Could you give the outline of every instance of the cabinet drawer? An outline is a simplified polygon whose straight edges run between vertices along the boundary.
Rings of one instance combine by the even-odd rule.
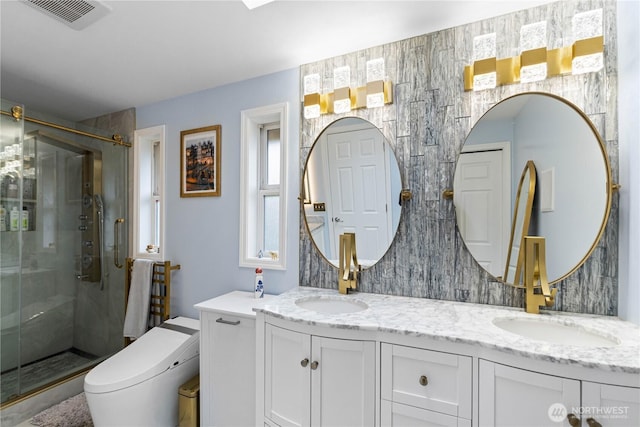
[[[402,404],[381,400],[381,427],[471,427],[471,422],[470,420],[414,407]]]
[[[471,357],[383,343],[381,350],[381,394],[382,398],[393,402],[405,404],[458,417],[471,419],[472,381],[472,362]]]

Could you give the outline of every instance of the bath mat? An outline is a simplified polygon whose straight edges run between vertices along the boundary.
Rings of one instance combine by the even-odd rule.
[[[33,417],[30,422],[33,425],[41,427],[94,427],[84,392],[70,398],[56,405],[41,412]]]

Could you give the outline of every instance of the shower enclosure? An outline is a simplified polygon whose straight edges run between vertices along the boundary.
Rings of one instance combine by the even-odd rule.
[[[50,122],[32,119],[22,106],[3,100],[0,127],[0,206],[0,326],[1,404],[6,404],[85,370],[122,348],[122,328],[124,313],[124,281],[123,258],[128,252],[126,234],[128,153],[126,146],[108,142],[95,129],[70,132],[67,126],[51,126]]]

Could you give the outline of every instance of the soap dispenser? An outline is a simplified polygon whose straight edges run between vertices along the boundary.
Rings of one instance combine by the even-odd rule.
[[[256,275],[255,278],[254,297],[257,298],[263,298],[264,292],[264,288],[262,272],[262,268],[258,267],[255,271]]]

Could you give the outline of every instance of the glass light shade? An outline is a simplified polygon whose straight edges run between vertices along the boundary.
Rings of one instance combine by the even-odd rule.
[[[595,53],[595,54],[580,56],[577,57],[572,60],[572,74],[580,74],[599,71],[603,68],[604,64],[603,57],[603,53]]]
[[[487,73],[479,75],[474,75],[473,84],[473,90],[475,91],[494,88],[496,87],[497,77],[496,71],[491,73]]]
[[[339,114],[345,113],[350,111],[351,109],[351,102],[350,98],[345,98],[347,99],[335,100],[334,99],[333,110],[334,108],[334,113]]]
[[[473,44],[473,60],[476,61],[488,58],[496,57],[496,33],[492,33],[474,37]]]
[[[303,81],[303,90],[305,95],[316,93],[320,93],[320,75],[318,74],[305,75]]]
[[[344,89],[350,86],[350,66],[342,66],[334,69],[333,75],[334,77],[334,100],[333,105],[334,113],[339,114],[345,113],[351,111],[351,102],[348,89]]]
[[[520,72],[520,82],[525,83],[538,81],[545,80],[547,77],[548,71],[546,62],[542,63],[526,66],[521,67]]]
[[[367,83],[378,82],[384,81],[385,77],[385,64],[383,58],[378,58],[366,62],[366,69]],[[383,84],[377,85],[368,85],[366,100],[366,104],[367,108],[375,108],[384,106],[384,97]],[[369,88],[374,86],[379,88],[379,90],[371,93]]]
[[[586,39],[602,35],[603,33],[603,22],[602,9],[596,9],[591,11],[576,14],[572,19],[572,23],[573,39],[574,41]]]
[[[366,82],[372,82],[386,79],[385,78],[385,64],[383,58],[378,58],[376,59],[370,60],[366,62]]]
[[[473,44],[473,60],[476,61],[482,60],[488,58],[496,58],[496,32],[474,37]],[[496,88],[497,76],[496,71],[492,72],[474,75],[473,82],[473,90],[475,91],[493,88]]]
[[[340,67],[334,69],[333,75],[334,81],[334,90],[339,88],[350,87],[350,66],[344,66]]]
[[[575,15],[572,20],[572,26],[574,42],[580,40],[601,36],[603,33],[603,22],[602,9],[596,9],[591,11],[580,13]],[[598,71],[604,67],[603,52],[574,57],[572,61],[572,74],[579,74]]]
[[[304,95],[309,95],[313,94],[320,93],[320,74],[312,74],[304,76],[303,81],[303,89]],[[303,114],[306,119],[311,119],[320,117],[320,104],[319,104],[305,105],[304,106]]]
[[[539,22],[522,26],[520,32],[520,52],[539,48],[547,46],[547,37],[546,33],[547,25],[547,21],[541,21]]]
[[[366,104],[367,108],[375,108],[384,106],[384,94],[385,93],[381,92],[379,93],[371,94],[367,94],[366,100]]]
[[[320,107],[319,103],[314,105],[306,106],[304,108],[304,117],[307,119],[311,119],[320,117]]]

